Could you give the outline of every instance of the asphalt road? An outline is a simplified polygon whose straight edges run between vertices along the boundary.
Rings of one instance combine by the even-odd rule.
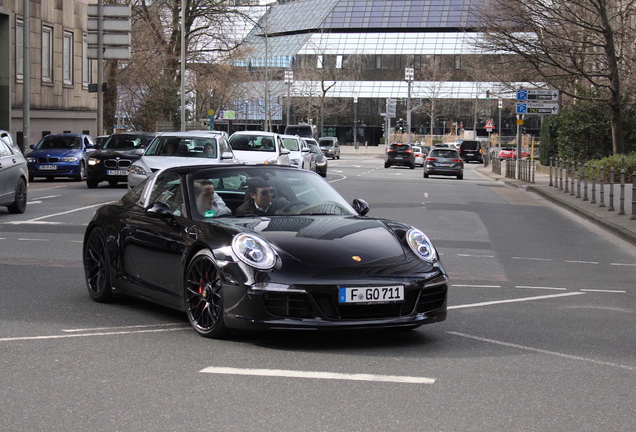
[[[626,243],[527,191],[507,187],[482,176],[469,164],[464,180],[440,177],[422,178],[421,169],[384,168],[381,158],[343,155],[341,160],[329,161],[328,181],[348,199],[363,198],[371,204],[370,216],[385,217],[407,222],[424,230],[438,247],[452,282],[447,321],[407,332],[285,333],[242,334],[224,342],[197,337],[183,314],[128,298],[109,305],[93,303],[86,292],[81,259],[83,229],[97,205],[117,199],[126,187],[88,189],[84,183],[36,181],[30,185],[27,212],[18,216],[0,209],[0,431],[170,431],[200,429],[230,431],[403,431],[633,431],[636,423],[636,347],[633,333],[636,310],[636,250]]]

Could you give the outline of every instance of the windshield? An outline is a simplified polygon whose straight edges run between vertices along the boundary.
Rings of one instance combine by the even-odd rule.
[[[150,145],[144,156],[162,156],[185,157],[217,158],[217,152],[216,137],[212,136],[208,137],[193,137],[171,136],[159,136]]]
[[[110,136],[102,148],[111,150],[114,149],[122,150],[120,149],[132,150],[138,148],[146,148],[155,136],[149,135],[121,134],[116,134]]]
[[[230,138],[229,143],[234,151],[251,151],[272,152],[276,151],[273,137],[261,135],[241,135],[233,134]]]
[[[38,144],[36,148],[39,149],[81,149],[81,138],[72,136],[48,136],[43,138]]]
[[[321,177],[311,172],[294,169],[284,169],[272,166],[266,167],[241,166],[218,169],[203,169],[192,175],[188,182],[190,190],[195,190],[195,185],[203,181],[211,182],[217,195],[223,199],[225,204],[232,212],[225,217],[244,217],[267,214],[268,216],[319,215],[356,215],[355,211],[338,192],[334,189]],[[196,208],[196,203],[193,195],[192,208]],[[267,201],[262,201],[264,196]]]
[[[283,138],[283,143],[286,148],[291,151],[300,151],[299,147],[298,142],[295,138]]]

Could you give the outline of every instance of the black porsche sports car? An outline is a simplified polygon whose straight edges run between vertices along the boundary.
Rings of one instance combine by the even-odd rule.
[[[192,326],[201,336],[218,338],[228,335],[232,329],[252,330],[277,329],[352,329],[397,327],[412,328],[446,319],[449,281],[435,248],[422,231],[401,222],[367,217],[368,203],[357,199],[350,205],[321,177],[315,173],[290,167],[263,165],[226,165],[175,167],[156,172],[122,197],[120,201],[100,207],[88,225],[84,236],[83,257],[88,290],[94,301],[107,302],[118,294],[132,295],[186,312]],[[205,185],[212,200],[211,184],[214,189],[215,206],[220,198],[230,210],[216,213],[202,207],[201,190]],[[269,197],[270,209],[258,208],[264,196]]]

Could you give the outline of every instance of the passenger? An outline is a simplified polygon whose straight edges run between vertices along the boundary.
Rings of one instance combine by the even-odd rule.
[[[198,212],[205,217],[216,217],[226,215],[231,215],[231,211],[224,202],[222,198],[215,192],[213,182],[204,178],[203,180],[195,180],[194,184],[195,194],[195,198]]]
[[[211,144],[210,143],[206,143],[203,150],[203,153],[208,155],[212,155],[213,153],[213,148]]]
[[[172,155],[176,154],[177,148],[176,144],[173,142],[171,141],[167,143],[164,151],[164,155]]]
[[[289,202],[283,197],[274,200],[275,191],[274,187],[270,185],[262,178],[253,178],[248,180],[248,187],[247,192],[249,199],[236,209],[236,216],[257,215],[274,215],[278,211],[285,207]]]

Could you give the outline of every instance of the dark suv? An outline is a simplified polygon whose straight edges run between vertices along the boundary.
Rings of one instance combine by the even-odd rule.
[[[411,169],[415,169],[415,155],[410,144],[395,143],[390,145],[387,149],[385,153],[385,168],[391,167],[392,165],[407,166]]]
[[[466,140],[461,143],[458,151],[462,159],[466,162],[476,161],[483,164],[483,152],[480,141]]]
[[[115,186],[120,182],[127,182],[128,171],[133,162],[139,159],[143,153],[143,151],[158,134],[150,132],[126,132],[111,134],[106,142],[96,151],[92,152],[88,158],[87,163],[86,181],[88,188],[96,188],[100,182],[107,181],[111,186]]]

